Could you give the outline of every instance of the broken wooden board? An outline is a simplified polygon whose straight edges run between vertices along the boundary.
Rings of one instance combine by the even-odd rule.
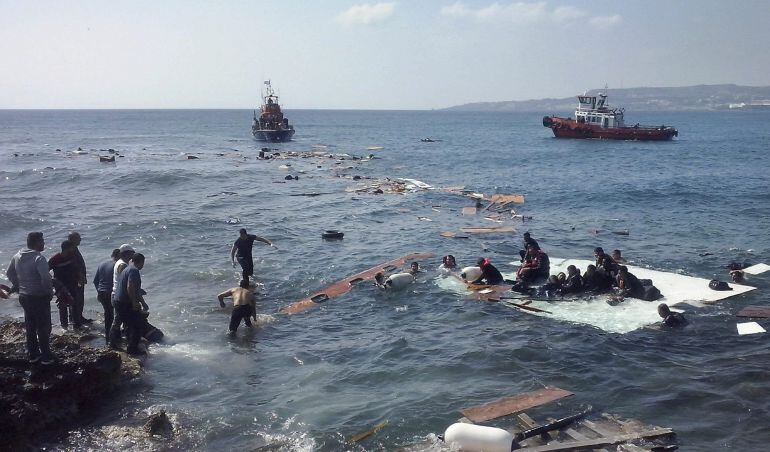
[[[758,275],[767,271],[770,270],[770,265],[764,264],[765,263],[761,263],[743,269],[742,271],[748,274],[753,275]]]
[[[441,232],[440,234],[442,237],[449,238],[467,239],[470,237],[466,235],[461,235],[454,232]]]
[[[547,387],[536,391],[515,396],[501,399],[497,401],[475,407],[459,410],[463,415],[474,422],[483,422],[505,416],[521,412],[531,408],[543,405],[565,397],[574,395],[573,393],[559,388],[551,387]]]
[[[413,253],[376,266],[364,271],[348,277],[328,287],[324,290],[294,303],[280,310],[279,312],[290,315],[301,313],[326,301],[344,294],[350,291],[354,285],[364,281],[373,280],[375,275],[380,272],[387,272],[392,271],[410,261],[419,261],[434,257],[435,255],[431,253]]]
[[[594,449],[605,446],[609,446],[642,439],[651,439],[673,435],[673,430],[666,428],[654,428],[654,429],[625,434],[621,434],[609,437],[603,436],[598,438],[579,441],[570,441],[558,442],[540,446],[522,448],[521,450],[529,452],[544,452],[571,451],[589,449]]]
[[[388,419],[383,422],[378,424],[371,429],[367,431],[360,433],[349,438],[347,441],[348,444],[355,444],[360,442],[372,436],[378,432],[383,428],[388,425]]]
[[[523,195],[514,194],[512,195],[494,194],[496,195],[491,195],[488,199],[493,203],[498,205],[502,207],[508,204],[514,203],[515,204],[523,204],[525,199]]]
[[[770,306],[747,306],[740,311],[735,315],[738,317],[761,318],[770,318]]]
[[[476,215],[477,211],[477,208],[475,207],[463,207],[462,210],[462,215]]]
[[[521,441],[519,450],[526,451],[560,451],[597,450],[606,452],[615,448],[603,448],[607,446],[613,446],[633,441],[657,441],[652,446],[663,446],[671,443],[675,434],[671,429],[649,425],[635,419],[623,420],[616,416],[604,413],[601,418],[592,420],[584,419],[568,425],[560,429],[549,432],[547,436],[533,436]],[[525,413],[520,413],[517,419],[523,430],[535,428],[539,424]],[[654,450],[649,447],[645,447],[641,450]],[[515,435],[518,430],[508,430]],[[639,450],[632,447],[628,450]]]
[[[500,226],[498,227],[466,227],[460,228],[461,231],[466,233],[479,234],[506,233],[516,232],[514,228],[510,226]]]

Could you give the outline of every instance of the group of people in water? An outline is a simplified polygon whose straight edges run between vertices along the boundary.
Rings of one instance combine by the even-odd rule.
[[[27,237],[27,247],[14,255],[6,271],[11,287],[0,285],[0,298],[6,298],[17,291],[24,312],[28,352],[31,361],[49,365],[54,358],[50,350],[51,316],[51,302],[55,294],[61,326],[79,328],[93,321],[83,316],[84,294],[86,283],[86,264],[79,249],[81,238],[79,233],[71,232],[61,244],[60,251],[47,260],[41,253],[46,248],[42,232],[30,232]],[[550,298],[584,294],[613,293],[610,303],[617,303],[628,297],[652,301],[662,296],[649,280],[642,280],[629,272],[618,249],[608,256],[600,247],[594,248],[595,264],[589,265],[583,273],[573,265],[567,266],[567,273],[550,274],[550,259],[527,231],[523,236],[525,249],[520,252],[521,262],[514,281],[506,280],[488,258],[479,259],[476,266],[460,270],[453,255],[443,257],[441,270],[458,275],[471,285],[492,285],[511,284],[511,290],[532,296]],[[110,259],[101,263],[94,274],[93,283],[104,312],[105,340],[110,347],[120,350],[124,330],[127,336],[127,353],[144,354],[138,345],[141,338],[156,340],[163,335],[148,322],[149,308],[144,299],[140,271],[144,268],[145,257],[126,243],[112,251]],[[256,294],[250,279],[254,273],[252,249],[256,241],[275,247],[270,241],[241,229],[232,247],[230,255],[233,266],[238,262],[242,271],[240,284],[217,295],[220,306],[225,307],[224,299],[230,297],[234,302],[228,331],[234,335],[242,321],[251,328],[251,319],[256,320]],[[421,271],[417,262],[412,262],[408,271],[387,276],[383,273],[375,274],[375,284],[381,289],[398,289],[412,283]],[[666,304],[660,304],[659,313],[667,325],[677,326],[686,323],[681,314],[671,312]]]

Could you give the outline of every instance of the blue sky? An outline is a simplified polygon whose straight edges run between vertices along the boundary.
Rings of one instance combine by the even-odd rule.
[[[474,101],[519,100],[548,97],[566,97],[595,87],[675,86],[726,83],[770,86],[770,3],[763,1],[551,1],[425,0],[376,2],[338,1],[309,2],[168,0],[164,1],[0,1],[0,108],[253,108],[258,102],[262,79],[270,78],[280,90],[285,108],[420,109],[438,108]]]

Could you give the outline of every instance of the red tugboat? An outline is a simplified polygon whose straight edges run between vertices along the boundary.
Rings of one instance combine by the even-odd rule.
[[[278,96],[274,93],[269,80],[263,82],[266,86],[263,95],[263,103],[261,107],[261,113],[259,117],[254,113],[252,128],[252,132],[255,138],[260,141],[277,142],[290,141],[295,131],[294,126],[289,124],[288,118],[285,118],[278,103]]]
[[[637,124],[633,126],[626,126],[624,120],[624,110],[615,108],[610,109],[606,102],[607,95],[599,92],[598,96],[578,96],[579,103],[575,115],[575,119],[550,116],[543,117],[543,126],[551,128],[556,138],[587,138],[629,140],[669,140],[678,135],[678,131],[674,127],[660,126],[644,126]]]

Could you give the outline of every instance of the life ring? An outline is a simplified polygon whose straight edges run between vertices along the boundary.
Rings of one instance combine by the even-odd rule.
[[[325,232],[321,234],[322,238],[326,240],[338,240],[343,239],[344,235],[345,234],[336,230],[326,230]]]

